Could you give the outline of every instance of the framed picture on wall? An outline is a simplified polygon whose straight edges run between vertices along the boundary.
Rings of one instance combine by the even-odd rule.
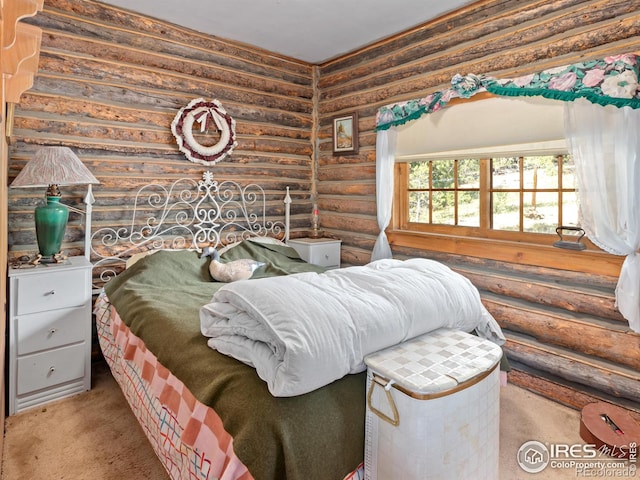
[[[358,153],[358,119],[357,112],[353,112],[348,114],[333,118],[333,152],[335,155],[356,154]]]

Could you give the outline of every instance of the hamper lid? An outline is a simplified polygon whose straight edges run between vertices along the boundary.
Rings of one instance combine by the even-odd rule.
[[[448,390],[495,367],[501,358],[503,352],[499,346],[489,341],[461,331],[446,329],[438,329],[389,348],[366,356],[364,361],[371,370],[412,392],[420,394],[432,394]]]

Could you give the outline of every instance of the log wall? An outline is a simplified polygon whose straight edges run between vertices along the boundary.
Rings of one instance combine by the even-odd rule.
[[[30,87],[36,71],[42,32],[38,28],[23,23],[22,19],[35,15],[43,6],[43,0],[14,0],[10,2],[0,2],[0,210],[3,221],[0,227],[0,305],[2,309],[0,315],[0,433],[0,464],[2,464],[4,436],[5,414],[5,368],[7,325],[7,247],[8,225],[6,219],[8,209],[7,198],[7,179],[8,147],[7,138],[11,120],[7,118],[24,91]]]
[[[318,87],[319,120],[318,179],[316,183],[322,230],[343,240],[342,264],[360,264],[368,261],[378,232],[375,193],[375,113],[380,106],[423,96],[449,86],[452,75],[473,73],[509,78],[583,60],[640,50],[640,2],[621,0],[485,0],[405,33],[321,65]],[[421,244],[408,246],[391,245],[395,257],[418,256],[437,259],[449,264],[470,278],[479,288],[486,305],[502,325],[508,338],[506,350],[514,368],[511,376],[513,381],[577,408],[597,397],[628,406],[639,404],[640,336],[631,332],[614,307],[615,280],[610,271],[582,273],[579,261],[569,271],[521,265],[482,258],[482,250],[462,252],[451,242],[450,255],[430,249],[426,238]],[[332,117],[356,111],[359,118],[359,151],[358,155],[336,156],[332,154]],[[483,249],[500,249],[495,245],[485,245]],[[521,253],[515,252],[514,258],[527,258]],[[439,238],[439,248],[447,241]]]
[[[311,208],[314,104],[313,67],[272,53],[203,35],[89,0],[46,0],[43,12],[30,21],[43,30],[39,70],[32,89],[24,95],[15,113],[8,174],[11,182],[38,147],[45,145],[63,145],[72,148],[101,183],[95,187],[94,226],[122,226],[131,215],[134,194],[140,186],[151,181],[166,184],[183,177],[199,179],[206,166],[188,161],[178,148],[169,125],[177,112],[195,98],[217,99],[235,120],[238,144],[231,156],[210,168],[216,180],[235,180],[242,184],[256,182],[265,188],[269,201],[269,215],[281,219],[283,214],[282,200],[287,186],[291,186],[293,237],[308,227]],[[36,251],[32,211],[44,193],[36,190],[9,190],[9,256],[33,255]],[[83,254],[83,230],[80,216],[72,213],[62,250],[70,254]],[[64,201],[73,204],[81,202],[85,188],[61,188]]]

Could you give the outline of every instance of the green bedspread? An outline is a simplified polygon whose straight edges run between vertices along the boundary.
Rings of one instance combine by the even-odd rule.
[[[105,286],[106,293],[122,319],[136,336],[141,338],[162,364],[187,386],[197,399],[213,408],[223,420],[225,428],[234,438],[234,451],[257,480],[339,480],[355,469],[364,458],[365,374],[349,375],[323,388],[301,396],[277,399],[268,392],[266,383],[257,376],[255,369],[213,350],[207,346],[207,338],[200,333],[199,310],[222,284],[212,281],[208,271],[209,258],[200,259],[197,252],[184,251],[172,252],[161,251],[140,260]],[[222,261],[251,257],[267,263],[255,272],[254,278],[323,269],[304,263],[293,249],[284,246],[262,244],[246,241],[223,254]]]

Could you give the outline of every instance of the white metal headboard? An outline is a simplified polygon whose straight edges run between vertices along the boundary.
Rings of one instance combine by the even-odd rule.
[[[187,178],[178,179],[168,187],[158,184],[148,184],[139,189],[136,195],[130,225],[121,228],[102,227],[86,237],[85,253],[93,261],[94,267],[103,267],[100,273],[101,280],[106,281],[116,274],[116,266],[123,266],[132,254],[147,250],[167,248],[180,249],[197,249],[209,245],[217,247],[252,237],[269,236],[289,241],[290,198],[288,186],[285,198],[285,222],[266,220],[266,196],[262,187],[254,183],[243,186],[233,181],[215,182],[212,171],[205,171],[199,181]],[[85,201],[87,205],[86,231],[91,233],[91,205],[93,199],[89,192]]]

